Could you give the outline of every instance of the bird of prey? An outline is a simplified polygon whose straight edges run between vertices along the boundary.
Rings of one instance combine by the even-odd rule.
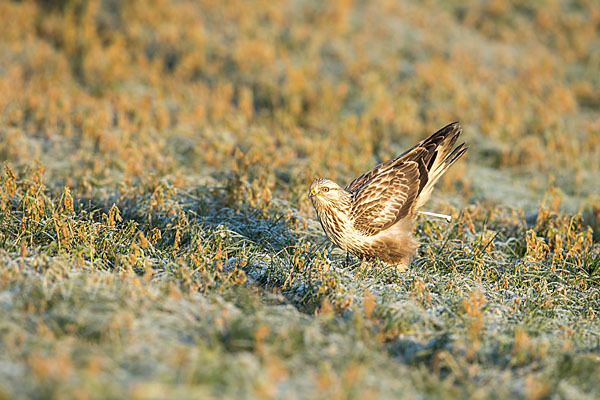
[[[344,189],[330,179],[316,178],[310,186],[309,196],[325,233],[335,245],[363,259],[377,259],[390,263],[407,265],[411,257],[415,254],[418,244],[412,233],[417,213],[428,199],[436,182],[452,165],[464,155],[468,148],[464,142],[453,149],[462,130],[459,124],[455,122],[446,126],[397,157],[381,163],[352,181]]]

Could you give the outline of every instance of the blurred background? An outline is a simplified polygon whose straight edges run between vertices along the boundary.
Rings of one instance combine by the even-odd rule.
[[[120,189],[167,178],[176,187],[190,187],[220,179],[242,168],[244,179],[266,191],[262,195],[288,199],[305,212],[311,210],[304,192],[315,176],[331,177],[342,185],[377,162],[396,155],[449,122],[460,120],[471,149],[465,162],[458,163],[438,186],[455,205],[481,200],[534,210],[548,187],[557,187],[565,210],[574,211],[598,202],[600,177],[600,4],[595,0],[385,1],[188,1],[47,0],[0,2],[0,159],[21,168],[37,160],[45,167],[50,186],[68,185],[83,194],[99,187]]]

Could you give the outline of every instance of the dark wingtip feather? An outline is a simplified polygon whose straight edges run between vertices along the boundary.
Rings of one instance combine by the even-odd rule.
[[[465,154],[469,147],[465,145],[467,143],[463,142],[455,148],[452,152],[447,155],[443,161],[443,164],[450,166]]]
[[[451,135],[454,136],[458,136],[462,130],[460,124],[458,121],[451,123],[440,129],[422,142],[424,144],[432,142],[439,143],[438,140],[440,137],[442,140]]]

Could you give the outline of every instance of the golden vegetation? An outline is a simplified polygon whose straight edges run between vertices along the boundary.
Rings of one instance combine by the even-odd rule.
[[[521,396],[527,398],[597,396],[600,392],[596,376],[600,275],[599,220],[600,143],[599,6],[595,0],[497,1],[320,1],[56,0],[0,2],[0,290],[0,397],[204,397],[208,396],[378,398]],[[420,253],[407,271],[349,258],[327,243],[305,195],[308,184],[317,175],[345,182],[380,160],[392,157],[451,120],[461,120],[470,155],[441,180],[430,206],[455,216],[451,225],[419,219]]]

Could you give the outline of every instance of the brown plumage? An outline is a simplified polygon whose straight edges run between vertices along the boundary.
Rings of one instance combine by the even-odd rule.
[[[309,196],[324,230],[328,237],[338,246],[362,258],[371,259],[378,259],[391,263],[400,263],[407,264],[416,251],[418,245],[412,234],[416,214],[428,199],[436,182],[468,150],[464,143],[452,149],[462,131],[458,123],[452,123],[397,157],[379,164],[369,171],[359,176],[343,189],[331,180],[319,178],[314,180],[310,187]]]

